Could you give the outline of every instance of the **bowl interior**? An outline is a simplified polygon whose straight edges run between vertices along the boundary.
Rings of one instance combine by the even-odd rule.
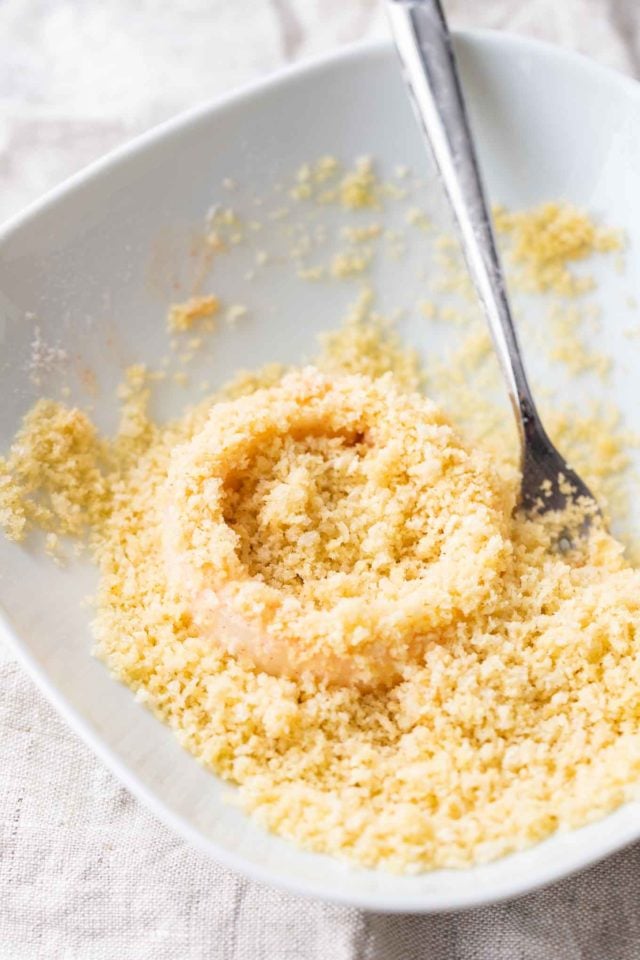
[[[167,304],[190,294],[200,266],[193,241],[211,204],[231,205],[264,224],[251,242],[215,264],[204,285],[227,301],[247,305],[247,318],[234,329],[222,328],[192,364],[190,386],[167,383],[156,398],[159,417],[175,413],[198,396],[201,379],[220,384],[236,368],[312,355],[317,332],[335,326],[359,289],[357,282],[312,283],[301,281],[287,259],[274,211],[291,205],[284,186],[301,164],[330,152],[345,162],[370,153],[386,175],[404,163],[426,181],[424,204],[430,218],[447,230],[449,219],[408,103],[390,47],[361,48],[276,79],[163,128],[76,179],[9,228],[0,244],[0,363],[4,399],[0,415],[0,449],[6,450],[22,414],[39,394],[56,394],[62,381],[71,383],[73,399],[90,406],[103,429],[115,427],[114,389],[126,364],[142,360],[156,367],[169,352],[165,324]],[[449,909],[509,896],[568,872],[640,835],[639,808],[630,804],[602,821],[497,862],[467,870],[401,877],[350,868],[329,858],[305,853],[256,827],[223,799],[230,791],[181,750],[171,733],[153,718],[90,655],[89,614],[82,601],[96,581],[93,569],[80,561],[60,570],[36,549],[14,546],[0,538],[0,594],[6,632],[43,688],[128,785],[168,822],[218,859],[261,878],[301,892],[381,910],[414,911]],[[631,428],[640,426],[633,385],[639,347],[627,335],[635,320],[629,298],[639,286],[632,259],[639,233],[640,97],[634,85],[576,58],[537,44],[486,34],[460,36],[457,43],[490,195],[515,209],[560,196],[586,207],[628,233],[631,255],[624,274],[596,264],[604,320],[597,341],[619,360],[610,384],[587,376],[562,387],[568,395],[610,398],[624,413]],[[412,309],[421,291],[422,242],[418,232],[406,256],[374,265],[380,310],[407,309],[400,323],[404,335],[422,351],[444,350],[457,331],[432,327]],[[62,346],[70,356],[64,370],[43,370],[38,385],[29,367],[35,326],[47,344]],[[562,382],[563,372],[550,366],[533,341],[525,344],[536,383]],[[330,208],[310,214],[310,229],[337,216]],[[273,263],[247,280],[261,250]],[[540,309],[522,300],[521,310]],[[270,196],[267,213],[259,201]]]

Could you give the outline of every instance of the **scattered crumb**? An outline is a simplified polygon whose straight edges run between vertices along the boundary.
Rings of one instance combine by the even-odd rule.
[[[420,208],[412,207],[406,212],[406,222],[411,225],[414,226],[423,231],[427,231],[431,229],[431,224],[427,216]]]
[[[348,172],[340,182],[339,191],[340,204],[346,209],[352,210],[367,208],[376,208],[380,206],[380,186],[374,171],[372,158],[362,157],[356,163],[354,169]]]
[[[318,367],[325,372],[346,374],[363,373],[372,378],[377,378],[389,372],[393,373],[395,382],[406,390],[418,390],[424,382],[417,352],[403,344],[390,323],[372,310],[375,295],[369,288],[364,288],[348,312],[343,324],[339,329],[320,335],[321,352],[317,362]]]
[[[227,207],[220,204],[214,204],[208,211],[205,223],[204,244],[210,254],[223,253],[228,252],[229,248],[240,243],[244,236],[242,228],[242,222],[236,211],[231,207]]]
[[[432,320],[436,318],[438,312],[435,303],[430,300],[423,300],[418,302],[418,308],[421,314],[426,318]]]
[[[380,189],[381,195],[392,200],[400,200],[405,199],[408,195],[407,187],[401,186],[394,182],[386,182],[381,184]]]
[[[590,335],[585,339],[583,335],[586,320],[585,313],[575,306],[555,305],[549,310],[549,319],[554,332],[549,348],[549,354],[552,360],[563,362],[571,374],[576,375],[593,372],[603,380],[609,375],[612,367],[612,359],[602,352],[591,347],[590,344],[593,340],[594,329],[589,330]]]
[[[297,276],[302,280],[315,282],[321,280],[326,276],[326,272],[325,268],[319,265],[311,267],[299,267],[297,271]]]
[[[31,382],[36,386],[41,386],[43,377],[58,371],[66,364],[69,358],[67,352],[58,344],[50,345],[45,341],[40,326],[36,324],[30,347],[30,355],[27,368]],[[26,320],[33,320],[36,318],[31,314],[27,314]]]
[[[597,227],[588,215],[568,203],[546,203],[531,210],[511,214],[498,206],[494,212],[495,225],[498,231],[508,236],[511,240],[510,253],[514,262],[522,266],[520,281],[526,288],[539,292],[551,290],[563,296],[575,296],[593,288],[593,279],[588,276],[578,276],[570,271],[569,264],[586,258],[595,253],[609,253],[622,250],[622,238],[619,232]]]
[[[206,296],[195,296],[184,302],[171,305],[167,320],[167,329],[171,332],[183,332],[191,330],[195,325],[204,320],[212,320],[220,311],[220,301],[216,296],[208,295]]]
[[[290,213],[289,208],[285,207],[279,207],[269,212],[268,218],[273,221],[280,221],[284,220],[288,218]]]
[[[225,317],[225,322],[230,326],[234,326],[240,320],[246,317],[248,312],[247,307],[241,304],[231,304],[227,310]]]
[[[364,226],[345,226],[341,228],[341,235],[349,244],[358,244],[368,242],[376,239],[381,236],[383,231],[381,223],[374,223]]]
[[[342,279],[355,277],[361,275],[367,271],[371,261],[372,253],[369,249],[356,252],[352,251],[346,251],[335,255],[331,264],[330,272],[333,277]]]

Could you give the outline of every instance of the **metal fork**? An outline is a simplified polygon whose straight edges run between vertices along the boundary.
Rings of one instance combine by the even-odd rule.
[[[584,481],[569,466],[550,440],[538,413],[528,381],[514,324],[462,91],[460,78],[445,17],[439,0],[387,0],[387,9],[393,34],[415,110],[432,150],[437,167],[458,225],[466,260],[487,320],[517,421],[521,443],[522,478],[519,506],[526,514],[565,510],[573,504],[579,506],[580,521],[564,529],[559,544],[563,550],[587,531],[594,516],[601,516],[598,505]]]

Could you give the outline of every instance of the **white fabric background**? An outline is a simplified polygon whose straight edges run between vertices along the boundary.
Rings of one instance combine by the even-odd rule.
[[[317,960],[611,960],[640,959],[640,844],[576,877],[506,905],[437,917],[386,917],[294,898],[230,874],[176,838],[135,802],[59,719],[0,644],[0,960]],[[385,35],[379,0],[26,0],[0,0],[0,221],[109,148],[178,111],[283,64],[356,39]],[[640,0],[448,0],[452,24],[500,27],[545,38],[590,54],[602,62],[640,76]]]

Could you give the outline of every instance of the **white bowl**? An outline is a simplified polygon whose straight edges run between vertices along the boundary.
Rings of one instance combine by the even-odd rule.
[[[188,269],[185,239],[215,198],[224,199],[221,180],[232,175],[243,190],[291,173],[302,162],[329,151],[345,158],[372,153],[388,168],[398,161],[431,173],[389,45],[359,47],[282,74],[160,127],[73,178],[8,226],[0,242],[0,332],[3,403],[0,415],[0,449],[6,449],[22,415],[37,394],[26,373],[34,322],[24,314],[36,314],[44,337],[67,348],[82,381],[82,365],[97,372],[101,387],[92,399],[100,424],[114,423],[112,392],[124,364],[140,358],[157,362],[166,351],[164,312],[175,292],[170,285],[173,268]],[[568,874],[640,837],[640,807],[631,804],[584,829],[556,836],[527,851],[472,869],[402,877],[353,868],[326,857],[303,852],[258,828],[223,799],[229,790],[179,747],[174,737],[90,656],[89,613],[80,603],[95,581],[89,565],[58,569],[36,551],[0,541],[0,599],[4,612],[1,630],[44,693],[120,779],[165,822],[214,858],[251,876],[298,892],[375,910],[409,912],[452,910],[513,896]],[[640,229],[640,88],[632,82],[557,49],[503,35],[478,33],[461,35],[457,43],[490,191],[495,199],[520,207],[551,197],[566,197],[605,214],[609,222],[626,229],[633,243]],[[206,364],[214,383],[234,368],[273,359],[292,360],[311,350],[316,331],[332,325],[354,290],[346,285],[303,284],[284,271],[268,272],[243,290],[232,268],[214,278],[222,294],[246,301],[253,317],[235,332],[221,333]],[[608,322],[603,334],[609,350],[624,360],[632,349],[622,330],[630,321],[624,296],[638,286],[638,274],[630,271],[624,283],[602,275]],[[609,392],[637,424],[632,368],[618,373]],[[398,266],[382,279],[389,304],[405,296],[408,281]],[[180,408],[188,394],[176,388],[161,399],[165,410]],[[406,334],[419,343],[425,339],[424,321],[407,325]]]

